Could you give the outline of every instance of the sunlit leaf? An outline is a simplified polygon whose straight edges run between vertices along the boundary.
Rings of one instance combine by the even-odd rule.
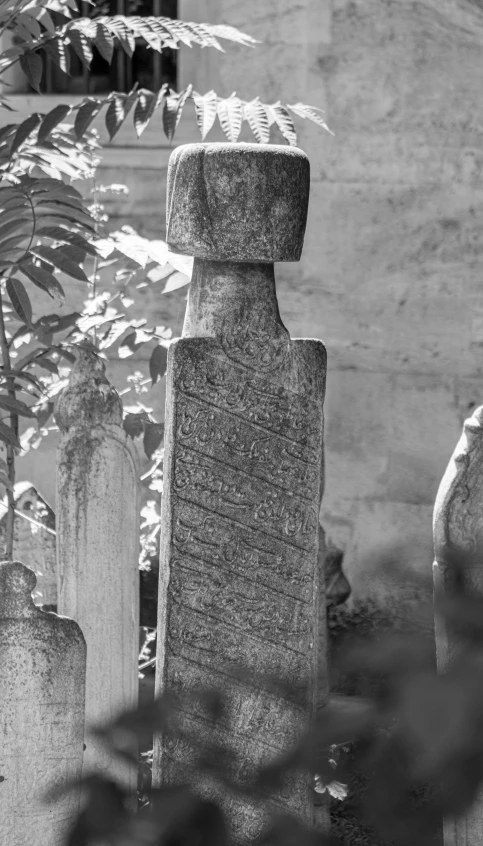
[[[171,92],[165,99],[163,111],[163,127],[166,137],[170,142],[173,138],[177,127],[179,123],[184,105],[192,90],[192,86],[188,86],[186,90],[178,94]]]
[[[297,145],[297,136],[293,122],[286,108],[279,101],[269,107],[280,130],[283,136],[286,138],[290,145],[295,146]]]
[[[211,90],[203,96],[194,91],[192,95],[194,101],[196,114],[197,123],[201,133],[202,140],[204,140],[213,126],[217,115],[218,97],[215,91]]]
[[[157,345],[153,351],[149,363],[149,371],[153,386],[161,377],[165,376],[167,364],[167,356],[168,352],[165,346]]]
[[[44,48],[52,59],[64,73],[69,74],[70,64],[69,55],[64,42],[61,38],[56,38],[45,42]]]
[[[99,254],[94,245],[89,242],[88,240],[78,233],[73,232],[59,226],[51,226],[39,226],[36,228],[36,232],[43,237],[47,237],[53,240],[72,244],[84,250],[84,252],[94,257],[98,256]]]
[[[146,128],[153,113],[156,98],[154,93],[145,89],[141,89],[138,93],[138,99],[135,110],[134,117],[134,124],[137,136],[140,137]]]
[[[103,101],[96,99],[88,99],[79,109],[75,119],[74,128],[75,134],[78,139],[82,138],[91,124],[95,119],[103,105]]]
[[[48,421],[52,415],[54,411],[54,402],[50,401],[47,404],[41,408],[37,414],[37,420],[39,428],[43,428]]]
[[[20,442],[17,436],[12,429],[0,421],[0,440],[8,445],[18,449],[22,448],[21,447]]]
[[[7,395],[0,394],[0,408],[19,415],[32,418],[36,416],[35,412],[23,402]]]
[[[270,127],[266,108],[260,101],[258,97],[254,100],[245,104],[244,113],[248,123],[255,137],[259,143],[269,143],[270,139]]]
[[[102,57],[109,65],[112,60],[114,49],[114,39],[112,35],[106,27],[100,23],[98,23],[94,40],[94,44]]]
[[[32,307],[26,290],[23,284],[19,279],[10,277],[6,283],[6,289],[13,308],[17,316],[21,321],[30,326],[32,322]]]
[[[55,25],[49,13],[45,8],[41,6],[36,12],[37,21],[38,19],[45,28],[51,35],[55,35]]]
[[[37,357],[34,363],[38,366],[47,371],[56,375],[59,375],[58,366],[56,363],[52,362],[49,358],[45,357]]]
[[[30,249],[33,254],[53,265],[57,269],[78,280],[87,282],[88,279],[83,269],[71,257],[68,247],[59,246],[55,248],[44,246],[37,246]]]
[[[25,74],[30,85],[40,94],[40,82],[42,77],[43,67],[42,59],[38,52],[28,52],[19,57],[20,66]]]
[[[40,115],[36,113],[34,113],[21,123],[16,132],[14,140],[11,147],[11,155],[17,151],[21,145],[25,142],[38,126],[41,120]]]
[[[293,105],[287,104],[287,108],[289,109],[298,116],[311,121],[327,131],[332,135],[334,134],[329,128],[322,116],[324,110],[309,106],[300,102]]]
[[[53,298],[59,298],[63,300],[65,296],[64,292],[60,284],[53,274],[36,265],[31,262],[24,262],[21,267],[21,272],[27,276],[35,285],[49,294]]]
[[[108,132],[111,141],[117,133],[125,119],[126,115],[125,108],[125,95],[113,95],[112,99],[106,113],[105,122],[106,128]]]
[[[37,39],[41,37],[42,32],[39,24],[37,20],[31,15],[27,12],[23,12],[16,16],[16,23],[19,23],[25,27],[25,28],[30,34],[32,38]]]
[[[164,425],[152,422],[146,422],[144,428],[143,446],[146,456],[150,459],[163,442],[164,436]]]
[[[43,118],[38,133],[38,140],[40,144],[45,141],[56,126],[64,120],[71,110],[71,106],[59,104]]]
[[[242,104],[239,98],[233,93],[230,98],[218,101],[217,111],[222,129],[229,141],[233,143],[237,141],[241,130],[243,114]]]
[[[184,273],[177,271],[170,275],[165,284],[163,288],[162,293],[168,293],[172,291],[176,290],[190,283],[190,278]]]

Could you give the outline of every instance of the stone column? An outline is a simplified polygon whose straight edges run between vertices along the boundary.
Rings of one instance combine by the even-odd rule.
[[[85,642],[79,626],[73,621],[43,612],[34,605],[31,594],[36,585],[35,573],[18,562],[2,562],[0,566],[0,843],[10,846],[62,846],[67,831],[79,810],[84,734],[84,709],[86,654]],[[45,801],[46,793],[58,785],[64,785],[71,780],[79,780],[79,788],[69,791],[49,803]]]
[[[463,432],[449,463],[440,485],[435,503],[433,525],[435,560],[433,567],[435,590],[451,591],[453,576],[451,563],[460,552],[462,561],[468,561],[463,570],[463,576],[468,591],[483,595],[483,567],[471,562],[471,555],[483,546],[483,406],[480,406],[464,424]],[[480,846],[483,832],[483,792],[468,813],[457,820],[444,820],[444,846]],[[454,635],[437,617],[436,622],[436,646],[438,670],[443,673],[460,646]]]
[[[55,416],[61,432],[57,461],[57,534],[58,598],[59,612],[75,619],[82,628],[87,643],[86,728],[114,719],[122,710],[136,707],[138,696],[139,598],[138,575],[139,533],[139,474],[137,451],[122,427],[122,403],[117,393],[107,380],[103,363],[93,352],[81,351],[72,372],[69,385],[60,396]],[[110,778],[118,779],[135,793],[137,776],[135,768],[111,758],[105,749],[96,745],[87,733],[84,772],[95,770]]]
[[[206,740],[221,742],[234,753],[232,776],[242,783],[293,743],[314,718],[317,701],[318,638],[318,517],[323,484],[323,407],[327,357],[321,341],[291,339],[280,318],[275,290],[274,261],[298,261],[302,250],[309,194],[309,161],[299,149],[270,145],[195,144],[178,148],[171,156],[168,178],[168,241],[172,250],[196,257],[182,339],[171,345],[168,358],[165,459],[159,582],[157,692],[211,687],[222,691],[228,704],[226,717],[216,730],[194,706],[182,718],[193,743],[160,736],[155,741],[153,775],[155,784],[191,779],[199,745]],[[207,776],[195,783],[201,794],[218,797],[226,811],[232,842],[246,844],[257,837],[272,811],[291,811],[307,824],[314,824],[314,794],[309,776],[294,774],[273,800],[250,802],[216,787]],[[290,682],[300,695],[298,706],[285,694],[270,691],[257,674],[273,674]],[[237,669],[242,665],[251,676],[240,679]]]

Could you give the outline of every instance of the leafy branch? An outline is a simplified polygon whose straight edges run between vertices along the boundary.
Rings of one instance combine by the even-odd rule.
[[[23,7],[20,22],[18,18],[10,19],[8,26],[14,25],[19,44],[4,53],[0,62],[0,73],[9,68],[18,61],[31,84],[38,90],[42,75],[42,59],[39,51],[43,49],[64,72],[69,74],[69,46],[89,70],[95,46],[103,58],[110,64],[116,47],[120,47],[131,59],[136,46],[136,40],[141,40],[150,48],[161,53],[164,48],[178,49],[181,43],[189,46],[212,47],[224,53],[219,39],[254,47],[256,40],[233,27],[181,21],[165,17],[144,17],[116,15],[108,17],[79,17],[57,28],[46,7],[38,7],[32,3]],[[70,15],[74,11],[73,4],[66,5]],[[66,17],[66,6],[61,12]]]
[[[73,176],[73,170],[77,169],[79,178],[92,167],[92,158],[98,146],[94,137],[85,135],[105,108],[105,126],[111,141],[116,136],[131,111],[136,134],[140,138],[157,110],[161,108],[163,131],[168,141],[172,142],[187,101],[194,103],[197,124],[203,141],[218,121],[228,141],[237,142],[245,122],[259,143],[269,143],[272,127],[276,126],[290,145],[297,145],[297,134],[292,115],[309,120],[330,133],[321,109],[300,103],[283,105],[280,101],[271,104],[263,103],[258,97],[249,102],[237,97],[235,91],[229,98],[220,98],[213,89],[202,96],[190,86],[178,93],[165,84],[156,92],[134,87],[129,94],[114,92],[103,98],[87,97],[75,106],[59,105],[46,114],[34,113],[19,125],[10,124],[0,131],[0,170],[18,157],[24,162],[44,168],[61,167],[66,175]],[[73,126],[63,123],[70,116],[75,117]]]
[[[140,398],[164,376],[171,330],[164,326],[149,326],[146,319],[134,319],[126,311],[133,302],[127,286],[160,285],[163,294],[189,283],[192,262],[185,257],[170,255],[166,243],[142,238],[129,227],[104,236],[105,215],[97,201],[92,205],[69,183],[94,178],[99,159],[98,119],[103,117],[109,138],[113,139],[131,114],[138,138],[147,129],[155,113],[161,114],[164,134],[171,143],[188,102],[192,103],[202,140],[206,138],[217,122],[230,142],[238,141],[245,123],[259,143],[269,143],[274,129],[290,144],[298,143],[294,118],[306,119],[327,130],[322,110],[299,103],[291,105],[242,100],[234,94],[224,99],[213,90],[201,95],[190,86],[179,92],[164,84],[157,92],[135,86],[129,93],[113,92],[105,97],[86,97],[78,104],[60,104],[46,113],[36,112],[19,123],[12,122],[0,129],[0,351],[0,406],[10,417],[10,426],[0,420],[0,441],[7,450],[7,462],[0,463],[0,481],[9,491],[8,547],[11,552],[13,541],[15,455],[21,449],[35,448],[48,431],[47,424],[53,412],[55,396],[67,382],[76,347],[89,343],[105,358],[116,350],[121,359],[137,353],[143,345],[149,346],[149,379],[137,371],[128,377],[129,386],[123,393],[136,392],[136,402],[125,405],[125,429],[132,438],[141,438],[152,467],[143,475],[151,490],[161,491],[163,428]],[[130,58],[140,42],[152,50],[177,49],[182,44],[223,50],[221,40],[253,48],[257,41],[236,29],[219,25],[191,23],[164,17],[111,16],[93,13],[92,17],[79,16],[78,0],[0,0],[0,35],[9,30],[15,34],[15,47],[0,52],[0,74],[18,62],[30,84],[39,94],[46,55],[67,75],[72,54],[77,55],[85,68],[90,69],[94,48],[109,64],[121,50]],[[61,304],[68,279],[86,283],[89,293],[81,314],[48,314],[34,320],[30,292],[34,286]],[[159,519],[152,508],[145,520],[145,550],[150,548],[159,529]],[[99,270],[113,265],[115,292],[98,289]],[[37,425],[28,428],[19,437],[19,417],[33,417]],[[0,93],[0,106],[13,112],[7,96]]]

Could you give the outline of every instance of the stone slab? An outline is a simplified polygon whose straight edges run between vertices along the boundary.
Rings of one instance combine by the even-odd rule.
[[[158,618],[164,626],[158,645],[158,692],[165,688],[184,691],[209,685],[220,690],[228,700],[227,718],[211,736],[200,712],[193,709],[182,718],[199,742],[209,737],[227,746],[235,755],[231,775],[243,781],[293,743],[314,714],[317,696],[318,596],[318,507],[321,491],[325,350],[320,341],[290,341],[281,361],[264,370],[252,361],[241,363],[240,348],[235,356],[216,338],[184,338],[172,344],[169,351],[165,466],[160,563],[160,600]],[[313,823],[313,792],[309,777],[293,775],[288,786],[270,801],[252,804],[222,790],[221,801],[229,816],[231,836],[236,843],[250,843],[267,821],[268,810],[291,810],[307,823]],[[184,777],[187,764],[196,760],[196,746],[160,737],[154,747],[155,777],[170,782]],[[264,688],[258,673],[284,677],[299,693],[299,703]],[[216,788],[207,779],[195,785],[203,792],[216,796]],[[237,676],[241,666],[253,674],[253,680]]]
[[[80,788],[68,791],[53,802],[47,804],[46,797],[49,791],[81,778],[83,760],[86,647],[81,630],[74,621],[41,611],[33,603],[31,595],[36,583],[35,573],[18,562],[2,562],[0,570],[0,843],[14,846],[63,846],[67,830],[72,824],[79,809]]]

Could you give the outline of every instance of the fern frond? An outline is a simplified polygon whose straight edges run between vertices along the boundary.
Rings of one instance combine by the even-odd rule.
[[[72,278],[88,281],[81,265],[88,254],[92,255],[94,249],[91,242],[95,234],[95,223],[85,208],[82,196],[73,186],[64,184],[57,179],[23,177],[13,186],[0,186],[0,270],[15,265],[16,274],[48,293],[51,297],[63,299],[64,293],[56,274],[60,272]],[[19,279],[7,292],[18,317],[28,323],[31,319],[31,306],[24,283]]]
[[[221,98],[212,90],[203,95],[193,90],[191,86],[178,93],[165,84],[157,93],[135,87],[128,94],[114,92],[103,98],[87,97],[75,106],[59,105],[45,115],[35,113],[17,126],[13,124],[0,130],[0,173],[7,168],[15,175],[24,165],[30,173],[35,164],[51,177],[56,169],[72,178],[84,178],[91,175],[95,156],[99,145],[90,127],[105,107],[105,124],[110,139],[114,138],[132,110],[135,131],[139,137],[149,124],[155,112],[161,108],[164,133],[169,142],[173,140],[186,103],[191,99],[194,103],[197,122],[203,141],[213,127],[217,118],[227,139],[234,143],[239,138],[244,122],[248,124],[257,142],[269,144],[272,126],[276,126],[290,145],[297,145],[297,132],[290,113],[313,122],[327,131],[331,132],[318,108],[300,103],[285,106],[279,101],[273,104],[262,103],[259,98],[246,102],[233,94],[228,98]],[[70,116],[75,121],[73,126],[63,122]]]

